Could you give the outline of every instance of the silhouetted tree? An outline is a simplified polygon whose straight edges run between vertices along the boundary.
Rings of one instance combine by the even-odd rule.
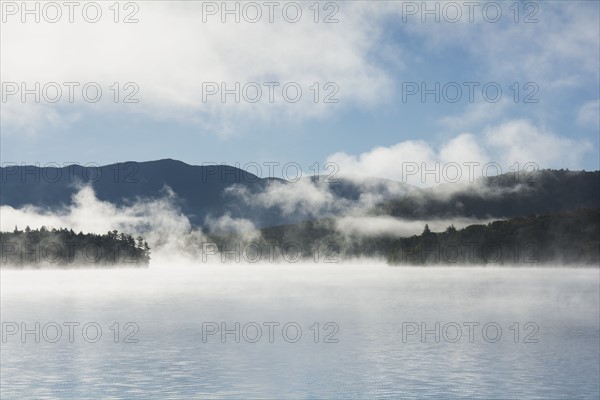
[[[429,224],[426,224],[423,231],[422,235],[427,235],[431,234],[431,231],[428,225]]]
[[[457,230],[452,223],[451,225],[447,227],[445,232],[449,234],[452,234],[457,232]]]

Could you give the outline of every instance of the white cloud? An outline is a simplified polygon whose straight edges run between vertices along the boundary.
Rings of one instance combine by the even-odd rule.
[[[59,110],[58,108],[38,103],[7,102],[2,105],[2,113],[0,123],[3,128],[8,128],[3,132],[9,132],[12,130],[24,135],[31,136],[43,129],[49,127],[60,129],[64,128],[80,120],[82,116],[80,112],[74,111]]]
[[[377,147],[370,151],[357,155],[351,155],[341,152],[328,156],[327,162],[336,163],[344,174],[354,174],[381,177],[419,186],[440,183],[444,181],[460,181],[469,180],[468,169],[468,163],[475,163],[484,164],[488,159],[485,151],[477,142],[476,137],[470,134],[464,133],[455,137],[448,142],[437,148],[424,141],[404,141],[388,147]],[[450,165],[455,162],[459,167]]]
[[[515,120],[485,130],[485,140],[496,156],[497,162],[508,167],[518,161],[522,167],[525,163],[534,162],[542,168],[557,167],[577,168],[581,166],[582,155],[594,149],[590,142],[582,140],[576,140],[560,137],[552,133],[533,126],[528,120]]]
[[[205,221],[211,234],[226,235],[236,234],[243,236],[255,237],[257,233],[254,223],[247,219],[230,217],[232,216],[228,213],[217,218],[208,216]]]
[[[23,112],[9,112],[2,115],[4,133],[40,130],[44,120],[62,126],[74,122],[72,116],[105,111],[139,113],[150,118],[191,121],[206,129],[225,134],[238,130],[250,119],[287,121],[326,117],[344,107],[356,105],[366,107],[384,103],[390,97],[394,79],[400,80],[405,68],[418,68],[411,59],[427,60],[428,52],[436,53],[441,49],[459,49],[478,62],[473,67],[473,79],[482,78],[515,81],[536,81],[549,96],[555,85],[575,87],[589,84],[591,75],[597,83],[599,37],[598,10],[594,2],[538,2],[537,24],[513,23],[512,3],[502,3],[503,13],[502,23],[485,23],[481,17],[482,4],[476,8],[476,23],[469,23],[465,13],[459,23],[420,23],[420,15],[411,16],[405,24],[402,19],[403,2],[338,2],[337,24],[314,23],[309,3],[302,3],[303,17],[299,23],[293,24],[284,21],[278,8],[274,23],[267,22],[268,10],[263,6],[263,17],[259,23],[220,23],[218,14],[202,21],[202,2],[141,2],[135,24],[113,23],[110,3],[103,3],[103,19],[95,24],[84,22],[78,9],[75,23],[70,24],[63,19],[58,23],[19,23],[19,15],[11,16],[2,25],[0,64],[3,82],[99,82],[104,92],[102,103],[88,104],[80,100],[73,104],[46,105],[40,108],[28,102],[20,107]],[[300,103],[290,104],[280,98],[273,104],[262,102],[256,104],[213,101],[202,103],[202,82],[262,82],[267,81],[298,82],[304,90]],[[502,104],[475,106],[463,116],[444,120],[456,130],[468,129],[505,111]],[[139,84],[139,104],[113,104],[110,86],[115,82],[130,82]],[[339,104],[314,103],[310,86],[315,82],[336,82],[339,86]],[[410,40],[419,40],[418,53],[413,54],[404,40],[391,40],[386,29],[402,29]],[[521,19],[530,11],[521,9]],[[320,89],[321,97],[330,91]],[[129,12],[121,9],[121,18]],[[328,13],[322,10],[321,19]]]
[[[295,182],[287,183],[276,181],[270,183],[264,189],[257,193],[252,192],[244,186],[236,185],[226,188],[226,194],[234,197],[245,206],[245,212],[250,214],[257,210],[276,210],[286,217],[293,217],[297,219],[307,219],[320,218],[341,215],[360,215],[370,210],[378,204],[387,199],[400,197],[415,189],[409,186],[397,182],[358,175],[345,175],[334,178],[333,182],[324,179],[316,182],[307,177]],[[341,189],[342,194],[335,189]]]
[[[0,206],[0,231],[12,231],[16,225],[22,230],[27,225],[34,229],[44,226],[51,228],[60,228],[67,227],[77,232],[104,234],[115,229],[134,236],[141,234],[152,245],[153,249],[166,254],[177,252],[185,252],[189,241],[201,242],[204,236],[200,230],[193,230],[187,217],[180,212],[173,202],[175,194],[167,189],[162,198],[155,200],[146,200],[140,199],[129,206],[119,207],[111,203],[99,200],[91,187],[83,187],[73,196],[71,204],[60,210],[49,211],[45,209],[32,206],[27,206],[17,209],[7,206]]]
[[[337,164],[343,174],[352,175],[374,176],[384,178],[405,181],[397,178],[402,178],[403,167],[411,163],[421,164],[423,162],[428,164],[432,164],[436,158],[435,150],[425,141],[405,141],[389,147],[377,147],[370,151],[356,156],[347,154],[343,152],[334,153],[328,157],[326,161]]]
[[[283,183],[276,181],[269,184],[266,189],[258,193],[250,193],[246,186],[235,185],[226,189],[226,193],[242,200],[249,206],[269,209],[274,208],[281,210],[283,216],[298,215],[313,217],[321,216],[324,213],[333,211],[334,207],[341,207],[341,204],[336,202],[337,198],[328,189],[326,185],[321,186],[314,184],[308,179],[302,179],[294,183]]]
[[[65,15],[59,23],[20,23],[19,16],[8,16],[8,21],[2,24],[2,58],[0,62],[3,82],[27,82],[30,88],[34,83],[95,82],[102,88],[103,96],[99,103],[91,104],[83,100],[77,88],[73,105],[62,101],[38,110],[47,114],[45,120],[59,111],[60,104],[88,113],[101,111],[142,113],[153,118],[192,121],[220,133],[226,133],[241,125],[244,119],[255,118],[266,120],[274,118],[298,119],[321,118],[340,106],[360,105],[369,107],[385,99],[391,80],[390,76],[373,62],[370,53],[378,44],[381,29],[374,24],[367,7],[356,4],[343,4],[338,14],[339,23],[314,23],[307,3],[303,3],[303,16],[299,23],[286,23],[279,9],[273,24],[268,21],[268,8],[259,23],[233,22],[221,23],[218,15],[209,17],[206,23],[202,22],[202,2],[139,2],[138,24],[113,23],[109,3],[103,3],[103,18],[96,24],[86,23],[77,12],[74,24],[67,23]],[[259,83],[263,89],[262,100],[255,104],[244,102],[236,103],[231,94],[223,104],[217,95],[203,102],[202,93],[204,82],[226,82],[229,88],[253,82]],[[138,104],[114,103],[111,87],[115,81],[121,83],[121,101],[129,91],[122,88],[126,82],[135,82],[139,87]],[[282,85],[295,81],[302,89],[302,99],[297,103],[287,103],[282,96]],[[16,112],[1,116],[4,126],[15,132],[23,129],[23,121]],[[323,103],[324,96],[334,91],[335,87],[323,88],[326,82],[335,82],[339,87],[339,104]],[[263,82],[280,82],[273,103],[268,102],[269,90]],[[310,88],[316,81],[320,84],[320,101],[315,105],[314,92]],[[39,124],[34,119],[28,130],[39,130]],[[21,102],[16,95],[10,101]],[[67,98],[65,86],[62,100]]]
[[[349,235],[357,237],[406,237],[421,234],[425,224],[428,224],[431,230],[435,232],[439,232],[443,231],[450,225],[454,225],[458,230],[470,225],[486,223],[490,221],[471,218],[455,218],[439,219],[417,220],[405,220],[388,216],[343,216],[335,220],[335,229],[340,233],[344,235]]]
[[[481,147],[477,139],[474,135],[466,133],[462,133],[443,145],[439,151],[439,160],[443,163],[456,163],[461,164],[477,162],[484,163],[488,161],[490,157],[486,154],[486,150]]]
[[[408,33],[425,39],[423,44],[431,51],[436,52],[450,48],[458,48],[465,51],[480,63],[479,67],[487,76],[499,79],[526,80],[536,82],[545,90],[558,82],[559,86],[588,84],[590,76],[597,77],[597,72],[600,68],[597,49],[600,45],[600,28],[598,24],[599,11],[596,2],[574,1],[570,2],[531,2],[532,6],[539,7],[537,11],[521,2],[518,22],[515,21],[514,6],[512,2],[490,2],[501,5],[502,15],[498,23],[485,22],[483,15],[484,2],[478,2],[474,15],[474,23],[468,23],[468,9],[463,6],[463,16],[458,23],[434,23],[429,15],[429,23],[420,23],[420,13],[409,18],[403,26]],[[403,4],[394,2],[389,8],[391,14],[401,14]],[[537,22],[524,23],[524,18],[534,12]],[[439,3],[443,4],[453,2],[448,0]]]
[[[581,166],[581,157],[594,149],[588,141],[564,138],[547,131],[540,129],[527,120],[514,120],[486,128],[481,136],[468,133],[462,133],[437,146],[421,141],[404,141],[388,147],[377,147],[367,152],[356,155],[339,152],[329,156],[326,161],[336,163],[342,173],[375,176],[399,181],[419,186],[427,186],[442,183],[466,182],[491,173],[496,173],[495,169],[484,172],[483,169],[487,163],[498,163],[504,173],[518,161],[521,169],[527,163],[534,162],[541,168],[570,168],[575,169]]]

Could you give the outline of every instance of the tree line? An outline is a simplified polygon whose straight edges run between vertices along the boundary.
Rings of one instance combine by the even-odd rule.
[[[38,229],[32,229],[28,226],[22,231],[16,225],[13,232],[0,232],[0,264],[10,266],[23,267],[27,266],[36,267],[59,266],[114,266],[119,265],[135,267],[149,266],[150,256],[150,247],[142,236],[134,237],[116,230],[110,231],[105,234],[84,233],[82,232],[76,233],[71,229],[62,228],[58,229],[42,227]]]
[[[469,226],[459,230],[451,225],[443,232],[432,232],[426,224],[421,235],[397,239],[387,259],[390,264],[424,265],[429,264],[476,264],[480,265],[497,264],[516,264],[526,266],[542,264],[598,265],[600,261],[600,209],[581,209],[580,210],[522,217]]]

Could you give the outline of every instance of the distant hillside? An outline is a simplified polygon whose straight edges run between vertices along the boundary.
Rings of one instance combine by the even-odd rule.
[[[534,238],[545,246],[555,242],[546,236],[552,234],[567,241],[558,243],[556,249],[563,251],[568,262],[576,262],[579,256],[571,252],[578,248],[576,244],[568,248],[563,245],[572,241],[585,244],[580,262],[595,260],[592,246],[600,247],[600,238],[597,233],[597,214],[583,209],[600,210],[600,172],[576,172],[560,170],[543,170],[525,180],[517,181],[513,174],[505,174],[490,180],[482,180],[466,185],[459,191],[448,194],[449,185],[442,185],[433,188],[423,189],[412,187],[402,196],[380,204],[368,213],[375,216],[391,216],[399,220],[431,220],[460,217],[469,217],[479,219],[492,219],[517,218],[507,222],[507,227],[527,226],[529,230],[510,231],[499,236],[499,241],[504,245],[517,245]],[[260,231],[265,240],[278,243],[292,242],[301,244],[306,256],[310,256],[313,247],[333,244],[346,257],[362,256],[379,257],[389,257],[392,262],[396,261],[393,254],[398,251],[398,238],[385,235],[374,237],[358,232],[341,232],[334,217],[292,224],[265,228]],[[475,238],[486,233],[486,237],[496,238],[488,231],[483,232],[474,224],[463,233],[459,233],[459,240],[468,241],[470,232],[476,232]],[[543,248],[543,255],[556,260],[557,252],[551,248]],[[581,236],[572,233],[570,229],[581,229]],[[502,222],[494,222],[493,227],[505,227]],[[555,228],[564,224],[564,232]],[[477,262],[482,262],[481,253]],[[545,226],[546,221],[553,226]]]
[[[80,184],[90,184],[99,199],[118,205],[127,204],[139,198],[155,199],[165,196],[164,188],[169,187],[177,196],[178,200],[177,204],[195,226],[201,226],[208,214],[221,215],[230,208],[234,209],[235,204],[229,204],[223,194],[225,189],[234,184],[241,184],[253,191],[262,190],[268,181],[243,170],[228,166],[192,166],[176,160],[167,159],[158,161],[142,162],[128,162],[98,167],[68,166],[62,168],[26,166],[9,166],[1,169],[1,179],[0,204],[18,208],[28,204],[51,209],[70,204],[72,195],[76,193]]]
[[[358,234],[349,234],[341,232],[336,228],[336,221],[333,217],[325,219],[301,222],[297,224],[271,227],[261,229],[261,235],[264,243],[276,243],[280,246],[295,244],[302,249],[304,257],[311,258],[317,249],[323,254],[334,254],[342,258],[349,258],[362,256],[369,257],[387,257],[399,237],[385,236],[370,237]]]
[[[541,264],[582,265],[600,266],[600,209],[583,209],[576,211],[546,214],[538,216],[520,217],[504,221],[497,221],[484,225],[472,225],[460,230],[449,227],[445,232],[435,233],[426,228],[421,235],[399,239],[388,256],[388,263],[413,265],[428,264],[514,264],[535,266]]]
[[[167,159],[147,162],[128,162],[96,167],[84,167],[77,164],[61,168],[29,166],[7,166],[0,168],[0,204],[19,208],[29,204],[51,210],[70,204],[71,198],[82,184],[91,185],[99,199],[118,205],[130,204],[139,198],[156,199],[166,196],[165,187],[169,188],[176,194],[176,204],[189,219],[194,227],[204,227],[205,219],[209,215],[216,218],[228,213],[233,217],[250,219],[257,227],[271,226],[298,222],[305,218],[301,215],[285,213],[275,207],[261,206],[250,206],[234,196],[226,195],[226,189],[236,185],[243,187],[250,196],[262,192],[272,183],[291,185],[296,184],[275,178],[262,178],[241,169],[225,165],[192,166],[176,160]],[[394,193],[402,192],[403,184],[376,178],[370,179],[366,185],[341,178],[335,183],[324,183],[334,196],[356,202],[365,193],[381,194],[382,198],[389,199],[393,194],[388,191],[393,188]]]
[[[304,193],[302,185],[278,179],[261,178],[241,169],[225,165],[194,166],[178,161],[168,159],[148,162],[130,162],[90,168],[74,165],[61,168],[28,166],[5,166],[0,169],[0,204],[19,208],[29,204],[53,211],[69,203],[83,183],[92,186],[99,199],[118,205],[128,205],[141,198],[154,199],[165,197],[167,187],[175,193],[174,203],[189,219],[194,227],[206,228],[207,215],[215,219],[227,214],[234,218],[248,219],[260,228],[299,223],[308,220],[339,216],[349,212],[391,216],[405,219],[424,220],[449,217],[504,218],[585,208],[600,208],[600,172],[581,172],[548,170],[540,171],[528,179],[516,180],[513,174],[505,174],[490,180],[481,179],[474,183],[463,185],[448,184],[426,189],[378,178],[337,177],[335,182],[321,182],[314,186],[314,193]],[[303,212],[285,210],[277,204],[277,199],[287,201],[289,197],[295,197]],[[301,197],[315,195],[328,199],[327,207],[321,209]],[[269,201],[252,202],[267,191],[277,185],[295,190],[269,192]],[[245,197],[241,198],[226,191],[234,185],[238,185]],[[314,178],[306,178],[304,182],[318,180]]]
[[[559,170],[540,170],[527,179],[518,179],[511,173],[488,179],[481,178],[461,191],[447,195],[443,193],[452,189],[449,184],[429,189],[414,190],[406,196],[384,202],[377,207],[374,213],[409,219],[445,218],[458,216],[480,218],[506,218],[551,212],[565,211],[581,208],[600,208],[600,172],[583,172]]]
[[[456,264],[460,265],[511,264],[535,266],[543,264],[590,265],[600,266],[600,209],[580,209],[580,210],[513,218],[505,221],[496,221],[485,225],[475,224],[459,230],[451,226],[441,233],[431,232],[427,226],[421,235],[403,237],[348,235],[336,229],[334,219],[305,222],[299,224],[268,228],[261,230],[263,243],[276,243],[279,247],[292,244],[303,250],[304,259],[312,259],[315,249],[320,249],[321,254],[335,252],[338,260],[362,256],[386,258],[390,264],[420,265],[431,264]]]

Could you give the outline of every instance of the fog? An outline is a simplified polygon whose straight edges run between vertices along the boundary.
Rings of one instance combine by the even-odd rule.
[[[396,293],[409,301],[408,308],[420,308],[418,301],[429,305],[428,313],[438,314],[440,318],[456,314],[496,313],[527,317],[528,313],[547,312],[548,303],[553,303],[552,316],[563,318],[597,315],[585,323],[598,325],[598,303],[593,302],[599,296],[600,271],[596,269],[576,268],[520,268],[516,270],[497,267],[458,267],[450,269],[442,267],[392,267],[374,260],[353,260],[343,263],[260,263],[251,265],[243,263],[197,263],[175,258],[162,260],[152,269],[122,269],[110,271],[100,269],[42,270],[1,270],[3,311],[15,307],[17,298],[35,303],[54,298],[88,299],[99,304],[116,300],[137,301],[152,296],[155,303],[161,298],[175,297],[180,301],[188,296],[192,299],[199,296],[212,301],[241,299],[260,302],[272,299],[301,301],[304,307],[326,310],[333,305],[342,306],[368,300],[368,296],[379,291],[394,298]],[[450,300],[457,295],[464,296],[462,308],[453,306]],[[448,287],[449,292],[437,292],[438,287]],[[468,301],[469,296],[475,297],[477,301]],[[451,315],[444,315],[444,310],[450,311]]]
[[[598,288],[600,283],[597,269],[394,268],[378,263],[353,262],[341,264],[182,264],[175,260],[166,260],[164,265],[149,269],[31,271],[1,270],[2,321],[19,332],[6,334],[2,352],[2,398],[17,398],[21,392],[41,397],[85,398],[100,392],[115,398],[232,398],[355,398],[396,397],[409,398],[472,397],[517,398],[598,398]],[[95,324],[104,334],[94,343],[82,335],[85,324]],[[62,336],[54,343],[54,331],[43,328],[52,324],[62,326]],[[77,324],[70,343],[64,323]],[[33,342],[36,321],[41,325],[40,343]],[[136,342],[123,342],[131,333]],[[407,325],[420,331],[408,334]],[[31,332],[21,341],[24,328]],[[468,326],[474,327],[471,341]],[[272,337],[266,327],[274,327]],[[255,334],[257,325],[263,334]],[[115,328],[122,334],[116,339]]]
[[[28,226],[32,229],[47,228],[66,228],[78,232],[102,234],[115,230],[137,237],[141,235],[150,245],[152,253],[151,266],[161,265],[162,260],[178,259],[183,262],[192,262],[203,257],[202,243],[212,243],[215,236],[229,237],[238,243],[261,241],[261,233],[250,219],[233,217],[230,212],[217,216],[208,216],[205,221],[205,230],[193,226],[177,205],[177,195],[168,188],[164,189],[162,197],[157,199],[136,199],[121,207],[98,199],[90,186],[81,186],[69,205],[57,210],[28,206],[18,209],[8,206],[0,207],[1,218],[0,230],[11,232],[16,226],[21,230]],[[247,214],[251,215],[255,209],[276,209],[284,216],[293,214],[307,220],[330,217],[336,217],[333,222],[322,223],[335,231],[340,242],[350,244],[356,239],[409,236],[421,233],[426,223],[435,231],[441,231],[451,224],[459,228],[476,223],[486,223],[490,221],[470,218],[461,218],[418,220],[409,221],[387,216],[375,216],[368,214],[374,206],[386,198],[405,195],[411,190],[392,181],[374,184],[356,177],[354,183],[364,190],[356,201],[337,197],[327,184],[314,182],[305,179],[292,183],[273,182],[261,193],[251,194],[243,187],[234,185],[227,189],[225,195],[235,196],[248,207]],[[447,196],[447,191],[442,187],[436,196]],[[480,190],[472,185],[465,187],[469,190]]]

